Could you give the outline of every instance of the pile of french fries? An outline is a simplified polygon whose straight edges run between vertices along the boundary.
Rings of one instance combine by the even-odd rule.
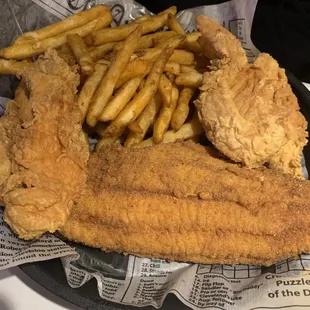
[[[88,10],[69,17],[57,23],[38,30],[25,33],[18,37],[12,45],[0,51],[0,74],[19,74],[33,64],[33,57],[41,54],[50,48],[56,49],[60,57],[67,61],[70,66],[79,65],[81,80],[81,88],[77,96],[77,102],[83,114],[83,118],[88,127],[97,132],[100,138],[96,146],[96,150],[107,144],[121,143],[129,147],[143,147],[180,140],[197,139],[203,131],[197,117],[193,102],[202,83],[202,73],[206,68],[208,60],[203,57],[201,48],[197,41],[200,32],[187,34],[176,18],[177,8],[173,6],[155,16],[144,16],[129,24],[113,28],[109,27],[112,21],[110,9],[105,6],[97,6]]]

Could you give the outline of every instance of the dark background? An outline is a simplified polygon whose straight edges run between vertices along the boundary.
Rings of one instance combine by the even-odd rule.
[[[302,81],[310,83],[310,0],[258,0],[258,3],[254,18],[251,37],[254,44],[261,52],[268,52],[285,68],[291,72]],[[228,1],[212,0],[158,0],[154,1],[144,0],[139,0],[139,2],[155,13],[163,10],[172,5],[176,5],[178,10],[205,5],[222,3]]]

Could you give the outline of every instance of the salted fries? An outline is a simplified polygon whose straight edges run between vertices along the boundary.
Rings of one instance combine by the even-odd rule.
[[[118,27],[110,27],[112,16],[108,6],[99,5],[90,9],[71,16],[52,25],[20,35],[11,46],[0,50],[0,74],[12,74],[19,76],[34,63],[33,57],[42,54],[50,48],[56,49],[59,55],[71,66],[79,67],[81,82],[77,96],[77,103],[81,110],[83,119],[90,133],[96,132],[99,138],[96,148],[97,151],[104,145],[120,143],[128,147],[144,147],[156,144],[192,139],[197,141],[202,131],[193,103],[203,80],[202,69],[209,60],[204,58],[198,40],[200,32],[187,33],[176,17],[177,9],[173,6],[156,15],[140,17],[131,23]]]

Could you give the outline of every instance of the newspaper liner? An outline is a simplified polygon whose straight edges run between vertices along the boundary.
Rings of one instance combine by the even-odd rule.
[[[3,212],[0,208],[0,270],[26,263],[51,259],[60,257],[64,268],[69,285],[74,288],[80,287],[94,277],[97,281],[99,295],[106,300],[127,305],[144,306],[151,305],[159,309],[168,293],[174,293],[184,304],[193,309],[254,309],[266,307],[269,309],[282,307],[291,308],[310,307],[310,255],[301,255],[299,259],[291,259],[283,261],[269,267],[262,267],[243,265],[209,265],[169,262],[158,259],[138,258],[134,256],[125,256],[118,254],[108,254],[76,244],[72,246],[51,234],[46,234],[37,240],[31,241],[20,240],[2,220]],[[194,8],[180,12],[177,16],[188,33],[195,30],[195,16],[199,14],[206,14],[234,33],[240,39],[250,61],[258,52],[250,38],[250,32],[257,0],[250,1],[244,0],[233,0],[219,5],[205,6]],[[74,1],[31,0],[51,14],[61,18],[77,12],[99,3],[104,3],[112,7],[115,25],[123,24],[149,12],[142,6],[135,2],[127,0],[119,1],[86,1],[78,6],[73,5]],[[0,97],[0,114],[7,99]],[[14,17],[20,30],[22,30],[15,15]]]

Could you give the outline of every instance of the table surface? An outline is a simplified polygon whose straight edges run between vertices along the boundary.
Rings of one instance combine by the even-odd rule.
[[[17,267],[15,267],[0,272],[0,310],[22,310],[29,309],[60,310],[82,310],[82,308],[73,305],[51,293],[35,282],[25,274],[22,270]]]
[[[65,301],[51,293],[35,282],[25,274],[17,267],[1,271],[0,272],[0,310],[22,310],[29,309],[60,310],[84,310]],[[304,83],[306,87],[310,90],[310,84]]]

